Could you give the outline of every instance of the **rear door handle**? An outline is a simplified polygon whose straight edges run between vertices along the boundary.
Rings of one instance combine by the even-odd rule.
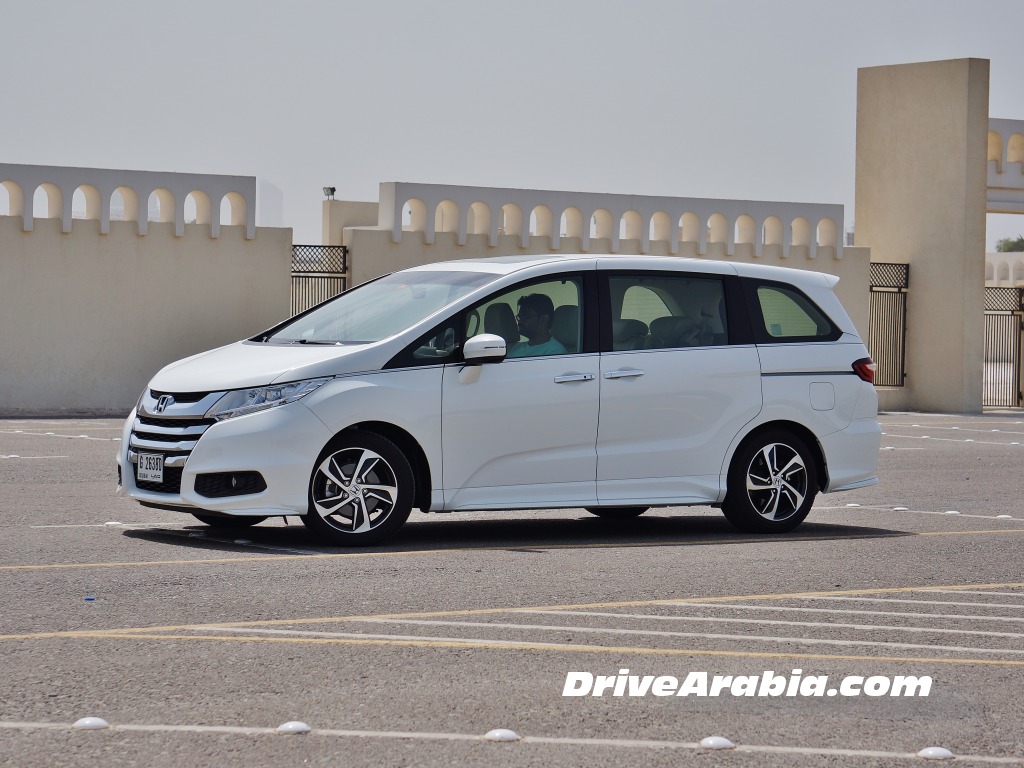
[[[595,379],[595,375],[590,373],[584,373],[580,374],[568,374],[554,377],[554,382],[559,384],[564,383],[588,381]]]
[[[604,373],[604,378],[609,379],[615,379],[637,377],[645,375],[645,371],[637,369],[629,369],[625,370],[617,370]]]

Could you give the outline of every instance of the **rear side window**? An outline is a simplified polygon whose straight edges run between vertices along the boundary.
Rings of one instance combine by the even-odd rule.
[[[756,290],[749,292],[756,300],[753,315],[757,340],[761,343],[811,341],[831,341],[839,338],[841,332],[815,304],[797,289],[779,284],[760,283],[756,285]],[[760,324],[756,319],[759,314],[761,318]]]

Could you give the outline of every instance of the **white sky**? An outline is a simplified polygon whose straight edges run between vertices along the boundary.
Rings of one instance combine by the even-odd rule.
[[[287,0],[177,0],[173,3],[138,0],[0,0],[0,162],[253,175],[279,187],[284,194],[284,224],[295,229],[295,242],[321,242],[321,187],[336,186],[338,199],[376,200],[380,181],[400,181],[658,195],[843,203],[848,224],[853,222],[856,84],[858,67],[968,57],[991,59],[990,116],[1024,120],[1024,3],[1019,0],[732,0],[434,0]],[[989,240],[1024,232],[1024,216],[990,216]]]

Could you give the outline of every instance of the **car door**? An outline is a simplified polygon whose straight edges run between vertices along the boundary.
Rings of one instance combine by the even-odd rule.
[[[674,272],[623,272],[602,270],[602,310],[610,319],[602,333],[600,419],[598,442],[598,495],[601,503],[639,504],[716,502],[724,491],[723,462],[732,439],[761,409],[761,381],[757,350],[736,316],[730,321],[728,294],[739,296],[739,286],[727,289],[728,276]]]
[[[463,313],[463,339],[485,332],[504,336],[508,352],[503,362],[478,365],[445,365],[442,389],[442,446],[445,507],[449,509],[497,509],[546,506],[561,507],[593,504],[596,499],[596,446],[599,397],[599,357],[596,347],[596,329],[587,334],[584,327],[593,324],[586,294],[596,295],[593,272],[538,279],[499,292]]]

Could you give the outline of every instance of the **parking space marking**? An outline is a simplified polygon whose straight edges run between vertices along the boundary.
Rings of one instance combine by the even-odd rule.
[[[10,455],[0,455],[0,459],[16,460],[21,459],[66,459],[70,457],[66,456],[32,456]]]
[[[799,599],[810,600],[819,600],[842,601],[896,603],[926,605],[939,605],[963,607],[1009,608],[1013,609],[1023,607],[1019,604],[1003,604],[997,603],[945,601],[866,597],[842,596],[821,597],[815,596],[808,596]]]
[[[705,753],[711,751],[696,742],[638,739],[592,738],[522,735],[519,744],[627,749],[640,749],[693,751]],[[920,757],[915,752],[906,752],[820,747],[798,747],[771,745],[737,744],[731,751],[755,754],[781,754],[836,757],[871,758],[920,762]],[[95,733],[95,738],[103,738],[100,734],[107,732],[123,732],[236,735],[241,736],[280,736],[276,728],[217,725],[115,724]],[[315,727],[305,737],[356,738],[430,741],[447,741],[487,743],[484,736],[477,734],[434,732],[335,729]],[[73,726],[67,723],[0,721],[0,728],[19,730],[71,730]],[[1024,765],[1024,758],[958,754],[955,761],[1002,765]],[[515,744],[496,746],[506,758],[509,754],[507,750],[516,748]]]
[[[536,610],[528,609],[515,612],[543,615],[590,616],[610,618],[639,619],[654,621],[676,621],[744,624],[817,628],[847,629],[868,631],[879,630],[914,633],[953,634],[985,636],[1009,638],[1024,638],[1024,633],[998,632],[994,631],[923,627],[911,627],[895,625],[861,624],[848,624],[832,622],[809,622],[763,619],[747,619],[711,616],[616,613],[588,611]],[[907,616],[930,617],[930,614],[900,614]],[[718,608],[729,607],[719,605]]]
[[[469,639],[465,640],[439,640],[416,636],[408,636],[416,639],[375,639],[371,636],[352,633],[353,637],[335,636],[262,636],[257,634],[239,635],[158,634],[150,631],[97,631],[52,634],[66,636],[72,635],[80,639],[170,641],[186,641],[334,645],[395,646],[429,648],[461,648],[491,650],[519,650],[588,653],[593,654],[714,657],[795,660],[888,662],[897,663],[932,663],[946,665],[984,666],[1024,668],[1024,660],[834,654],[786,652],[732,651],[686,648],[665,648],[606,646]]]
[[[972,590],[958,590],[942,589],[926,588],[921,590],[926,593],[961,594],[993,595],[998,596],[1011,596],[1024,598],[1024,592],[1004,592],[994,591]]]
[[[719,607],[728,609],[804,613],[819,613],[832,614],[918,618],[922,617],[957,620],[1002,622],[1011,623],[1024,622],[1024,618],[999,616],[929,613],[925,614],[912,612],[859,610],[855,609],[819,608],[780,606],[750,605],[730,603],[695,602],[677,603],[677,604],[701,607]]]

